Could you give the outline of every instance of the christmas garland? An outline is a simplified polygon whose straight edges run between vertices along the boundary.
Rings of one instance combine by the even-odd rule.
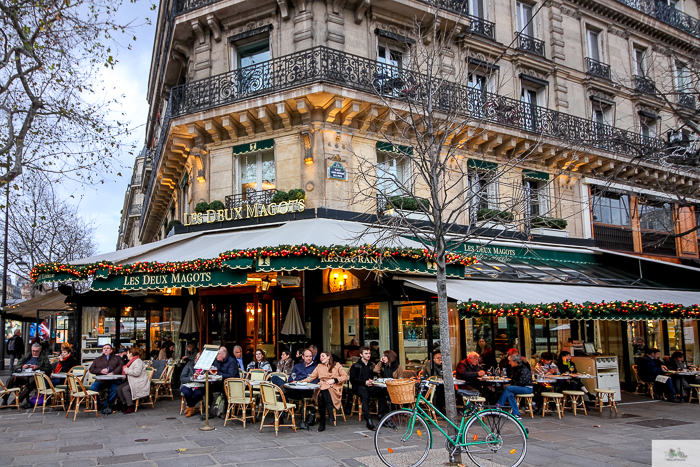
[[[587,302],[576,304],[571,302],[530,304],[523,303],[507,304],[496,304],[477,301],[463,302],[457,306],[463,319],[483,316],[502,317],[515,317],[520,316],[530,318],[561,319],[633,319],[638,316],[638,319],[700,319],[700,306],[696,304],[689,306],[684,306],[679,304],[658,302],[652,303],[641,301],[627,300],[629,301],[595,302]]]
[[[74,265],[59,263],[40,263],[31,270],[31,278],[35,283],[41,274],[67,274],[77,280],[84,280],[100,271],[100,277],[131,275],[141,273],[153,273],[151,274],[218,270],[225,267],[224,261],[238,259],[253,259],[271,257],[315,257],[327,259],[340,258],[372,258],[381,259],[404,258],[416,260],[434,260],[436,256],[427,249],[409,248],[378,248],[368,245],[353,247],[333,245],[329,246],[319,246],[312,244],[303,244],[299,245],[282,245],[274,247],[227,251],[212,259],[200,259],[178,262],[138,262],[131,264],[114,264],[106,261],[82,265]],[[446,263],[468,266],[477,262],[476,257],[449,253],[446,256]]]

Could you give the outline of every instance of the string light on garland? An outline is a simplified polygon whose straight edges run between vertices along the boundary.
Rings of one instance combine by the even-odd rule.
[[[506,304],[498,304],[476,301],[462,302],[458,304],[461,317],[465,318],[489,316],[496,317],[517,317],[555,319],[635,319],[696,319],[700,319],[700,305],[696,304],[688,306],[684,306],[679,304],[659,302],[651,303],[643,301],[627,300],[629,301],[593,302],[575,303],[568,301],[552,303],[528,304],[524,303]]]
[[[406,248],[379,248],[369,245],[353,247],[339,245],[323,246],[312,244],[300,244],[227,251],[212,259],[201,259],[177,262],[138,262],[130,264],[114,264],[110,262],[101,262],[82,265],[74,265],[58,263],[40,263],[31,270],[31,278],[35,283],[42,274],[68,274],[76,280],[85,280],[99,272],[99,277],[124,276],[142,273],[155,274],[219,270],[225,267],[224,262],[237,259],[254,259],[272,257],[314,257],[326,259],[343,258],[343,259],[362,258],[386,259],[399,258],[436,261],[436,254],[426,249]],[[475,257],[448,252],[445,264],[469,266],[477,262]]]

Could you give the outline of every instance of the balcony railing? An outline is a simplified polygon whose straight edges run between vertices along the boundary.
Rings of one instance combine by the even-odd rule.
[[[138,205],[133,204],[129,206],[128,215],[131,216],[138,216],[142,214],[142,204],[138,204]]]
[[[593,223],[593,229],[594,239],[596,247],[610,250],[634,252],[633,232],[631,228],[617,227]]]
[[[596,76],[609,80],[611,79],[611,74],[609,65],[593,59],[586,57],[587,73]]]
[[[545,45],[544,41],[535,38],[524,34],[516,32],[516,36],[518,40],[518,49],[525,51],[544,57],[545,55]]]
[[[667,234],[657,232],[641,231],[642,247],[642,252],[650,254],[659,254],[663,255],[676,256],[676,243],[675,238]]]
[[[143,170],[142,171],[133,173],[131,181],[131,187],[133,187],[140,186],[143,180],[144,173]]]
[[[616,0],[619,2],[641,12],[656,18],[660,21],[680,30],[697,37],[700,37],[700,24],[698,20],[670,6],[666,1],[660,0]]]
[[[677,96],[677,101],[678,105],[691,109],[696,110],[696,101],[694,96],[690,94],[684,93],[678,93]]]
[[[644,94],[655,95],[656,91],[655,82],[648,78],[643,76],[635,75],[634,80],[635,90],[639,92]]]
[[[469,20],[470,18],[469,32],[486,37],[491,39],[495,39],[495,23],[486,20],[475,16],[468,15]]]
[[[176,6],[176,11],[175,9],[177,15],[200,8],[211,4],[216,3],[221,0],[175,0]]]
[[[246,205],[252,205],[256,203],[265,205],[271,203],[274,196],[278,191],[275,189],[266,189],[268,190],[252,191],[247,191],[246,193],[227,196],[225,198],[226,209],[230,209],[239,208]]]

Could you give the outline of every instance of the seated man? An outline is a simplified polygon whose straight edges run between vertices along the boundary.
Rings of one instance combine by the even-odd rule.
[[[426,361],[423,371],[423,377],[427,378],[432,376],[436,376],[442,379],[442,356],[441,351],[438,349],[433,352],[432,360]]]
[[[238,363],[228,352],[227,348],[223,346],[218,350],[216,358],[213,363],[213,365],[217,370],[217,376],[221,376],[222,380],[211,383],[210,381],[210,394],[214,392],[223,392],[223,381],[229,378],[239,378],[240,373]]]
[[[530,394],[533,390],[532,374],[530,369],[523,364],[522,357],[518,354],[514,354],[508,357],[511,368],[511,384],[506,387],[498,403],[499,406],[504,406],[507,401],[512,408],[512,413],[517,419],[521,418],[517,402],[515,396],[517,394]]]
[[[663,376],[664,372],[668,371],[667,367],[661,364],[660,358],[660,350],[653,348],[646,351],[645,355],[639,359],[638,368],[638,376],[643,382],[650,383],[654,383],[655,391],[665,393],[668,401],[678,403],[683,401],[676,398],[676,392],[671,378]],[[665,379],[664,382],[659,380]],[[662,377],[657,380],[660,375]]]
[[[18,366],[21,370],[39,370],[47,374],[51,374],[51,366],[47,356],[41,355],[42,347],[40,343],[36,343],[31,345],[31,353],[23,357],[16,366],[16,370]],[[36,390],[36,385],[34,377],[19,377],[11,376],[5,383],[7,388],[19,387],[23,389],[16,396],[20,402],[26,401],[31,391]],[[9,397],[9,393],[3,397],[1,405],[7,404]],[[33,407],[27,401],[22,407],[24,409]]]
[[[370,349],[364,346],[360,348],[360,360],[352,365],[350,369],[350,381],[352,385],[353,391],[361,400],[362,412],[366,420],[366,428],[374,432],[375,428],[370,415],[369,402],[370,397],[374,397],[378,399],[378,419],[381,419],[386,411],[386,397],[387,393],[385,389],[372,386],[373,382],[373,371],[374,365],[370,364],[371,353]]]
[[[69,347],[63,347],[61,353],[59,357],[59,361],[52,373],[66,373],[79,364],[77,360],[72,354],[72,349]],[[57,378],[52,378],[51,380],[52,384],[57,385],[65,384],[65,380]]]
[[[103,354],[99,357],[95,359],[89,369],[89,372],[96,376],[101,375],[122,375],[123,361],[118,355],[113,355],[113,348],[110,343],[103,346]],[[90,386],[90,390],[99,392],[105,389],[109,389],[106,409],[116,399],[118,386],[123,382],[117,378],[113,380],[96,381]],[[102,402],[98,397],[98,410]]]
[[[675,392],[680,395],[689,394],[690,388],[688,378],[694,383],[695,381],[695,376],[673,375],[672,376]],[[687,369],[687,365],[685,361],[685,356],[682,352],[676,351],[671,356],[667,365],[668,369],[671,371],[683,371]]]
[[[552,375],[556,375],[560,374],[560,372],[556,365],[553,362],[553,356],[551,352],[542,352],[540,356],[540,360],[535,367],[535,371],[539,374],[543,376]]]
[[[483,389],[485,395],[492,403],[496,394],[494,385],[486,385],[477,379],[486,375],[486,373],[479,364],[480,357],[477,352],[469,352],[466,358],[458,363],[456,370],[456,378],[461,379],[465,381],[464,385],[460,385],[460,389],[465,389],[469,391],[479,391],[479,389]]]

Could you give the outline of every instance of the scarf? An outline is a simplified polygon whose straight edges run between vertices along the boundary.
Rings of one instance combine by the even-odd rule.
[[[133,362],[139,359],[139,357],[132,357],[128,362],[123,368],[122,370],[122,374],[126,375],[125,370],[125,369],[129,367]]]

